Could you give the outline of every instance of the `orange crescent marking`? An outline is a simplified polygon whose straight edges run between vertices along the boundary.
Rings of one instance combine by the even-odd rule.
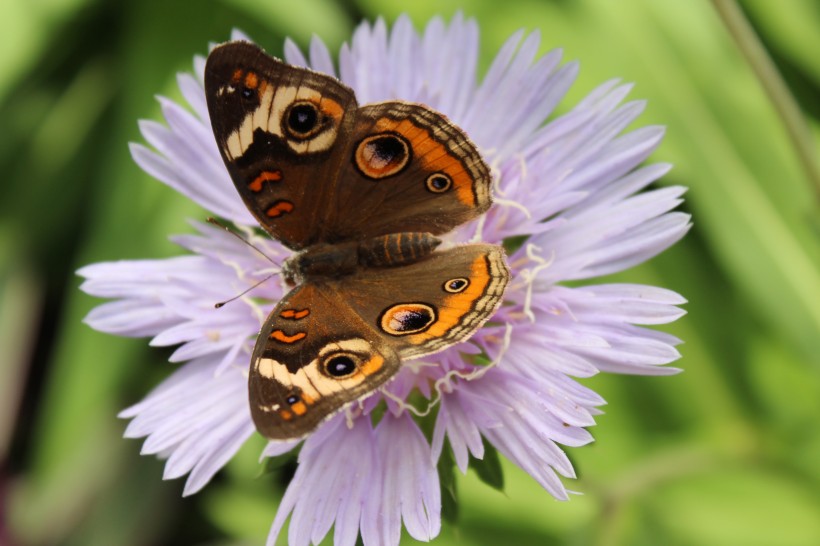
[[[234,72],[232,78],[233,83],[238,83],[241,79],[243,74],[243,70],[241,68],[237,68]]]
[[[341,105],[337,102],[333,100],[326,97],[322,97],[319,101],[319,103],[317,106],[321,112],[335,119],[340,120],[344,114],[344,110]]]
[[[296,309],[286,309],[280,313],[280,317],[290,319],[299,320],[310,314],[309,309],[305,309],[297,311]]]
[[[270,333],[269,338],[283,343],[290,344],[294,343],[306,337],[306,332],[298,332],[295,334],[290,336],[286,334],[281,330],[276,330]]]
[[[256,89],[259,82],[257,76],[254,72],[247,72],[245,79],[245,86],[251,89]]]
[[[288,201],[282,200],[278,201],[265,212],[268,217],[274,218],[290,212],[294,209],[294,204]]]
[[[282,177],[281,171],[277,170],[275,171],[262,171],[248,186],[249,189],[254,192],[258,192],[262,190],[263,183],[268,182],[273,182],[280,181]]]
[[[382,368],[384,363],[384,358],[378,354],[374,354],[371,358],[364,362],[360,367],[359,371],[366,377],[372,375]]]
[[[293,416],[293,415],[290,411],[286,410],[280,410],[279,415],[280,413],[281,418],[287,421],[291,420]]]

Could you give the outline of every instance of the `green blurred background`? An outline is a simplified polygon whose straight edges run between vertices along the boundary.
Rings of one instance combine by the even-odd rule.
[[[127,142],[140,140],[138,118],[160,119],[155,93],[179,99],[174,73],[190,69],[192,55],[206,53],[208,42],[226,40],[232,27],[241,28],[274,53],[280,53],[285,35],[304,46],[315,32],[335,51],[361,19],[383,16],[390,22],[405,8],[419,29],[436,13],[448,19],[459,9],[481,26],[482,66],[486,67],[502,42],[519,27],[542,32],[542,51],[563,46],[566,59],[581,60],[581,75],[561,108],[565,110],[602,81],[615,77],[637,83],[631,97],[650,100],[639,124],[665,124],[669,132],[652,159],[677,165],[661,183],[689,186],[685,209],[694,215],[694,228],[683,241],[649,264],[615,276],[616,280],[654,284],[674,289],[689,299],[687,316],[665,329],[684,339],[681,375],[663,378],[600,376],[584,381],[610,402],[593,431],[597,443],[570,451],[581,479],[566,486],[585,495],[558,503],[523,473],[505,462],[504,493],[486,486],[472,471],[457,480],[461,500],[458,520],[446,523],[437,544],[698,545],[820,545],[820,258],[817,181],[807,175],[774,107],[708,0],[479,0],[459,2],[368,0],[236,0],[202,1],[0,0],[0,539],[2,545],[260,544],[266,535],[292,464],[261,478],[256,458],[264,442],[255,438],[201,494],[182,500],[182,481],[162,482],[162,462],[139,455],[140,442],[121,438],[126,422],[115,419],[117,411],[136,401],[171,371],[167,351],[148,348],[146,341],[112,337],[90,330],[80,319],[99,302],[79,292],[75,269],[90,262],[178,255],[167,234],[190,232],[186,218],[203,219],[207,214],[140,170],[129,157]],[[809,1],[749,0],[740,4],[810,124],[807,149],[816,164],[820,102],[820,3]]]

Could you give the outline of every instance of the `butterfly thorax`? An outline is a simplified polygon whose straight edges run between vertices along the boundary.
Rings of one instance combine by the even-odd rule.
[[[404,232],[375,237],[360,241],[347,241],[336,244],[317,243],[299,252],[283,263],[283,275],[287,283],[292,286],[303,283],[307,279],[339,277],[351,274],[361,267],[393,267],[416,262],[431,254],[442,241],[430,233]]]

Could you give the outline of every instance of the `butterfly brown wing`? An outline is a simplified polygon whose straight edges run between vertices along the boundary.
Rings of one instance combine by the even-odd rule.
[[[432,254],[422,260],[399,267],[364,269],[351,276],[338,280],[333,288],[345,294],[346,302],[364,322],[375,328],[402,359],[415,358],[438,352],[467,339],[494,313],[500,304],[510,277],[503,247],[487,244],[466,244]]]
[[[442,234],[486,211],[491,205],[490,189],[491,179],[489,168],[465,133],[441,114],[419,104],[394,101],[364,106],[358,110],[347,153],[333,195],[328,216],[333,232],[326,234],[340,240],[362,238],[400,232],[425,232]]]
[[[398,372],[402,360],[438,352],[468,338],[492,315],[500,304],[509,276],[501,247],[490,245],[464,245],[442,252],[438,252],[419,262],[401,267],[362,269],[356,274],[322,282],[309,282],[295,289],[278,304],[262,328],[252,359],[249,387],[252,414],[257,430],[270,439],[291,439],[303,436],[346,405],[377,389]]]
[[[248,42],[232,42],[216,47],[207,58],[205,84],[209,110],[218,147],[236,187],[251,212],[268,232],[295,250],[320,242],[336,242],[400,232],[444,233],[486,211],[490,205],[490,171],[466,135],[442,115],[422,105],[396,101],[358,107],[353,92],[334,78],[278,61]]]
[[[346,405],[373,391],[396,374],[400,366],[399,356],[373,325],[366,323],[349,305],[346,293],[333,290],[330,286],[318,283],[307,283],[296,288],[281,300],[262,327],[252,358],[249,380],[249,393],[252,416],[257,429],[270,439],[290,439],[302,437]],[[356,288],[344,283],[345,288]]]
[[[209,55],[205,70],[205,88],[210,117],[219,150],[235,185],[248,208],[266,230],[289,247],[299,249],[317,242],[327,229],[324,225],[325,210],[347,149],[357,109],[354,93],[334,78],[305,69],[291,66],[271,57],[255,45],[245,42],[230,42],[216,47]]]

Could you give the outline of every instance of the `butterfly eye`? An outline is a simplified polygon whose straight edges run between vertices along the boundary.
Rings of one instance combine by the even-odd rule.
[[[450,293],[457,293],[461,292],[466,289],[469,284],[469,280],[465,278],[454,278],[456,279],[451,279],[445,282],[443,286],[444,290]]]
[[[342,378],[352,375],[358,368],[358,364],[359,358],[351,354],[344,353],[331,356],[324,361],[324,368],[328,375],[337,378]]]
[[[313,103],[303,101],[294,103],[288,110],[285,116],[286,128],[287,135],[298,140],[303,140],[311,137],[318,133],[321,128],[319,112]]]
[[[450,189],[452,182],[451,178],[447,175],[443,173],[434,173],[427,178],[426,182],[426,186],[428,190],[434,193],[443,193]]]

